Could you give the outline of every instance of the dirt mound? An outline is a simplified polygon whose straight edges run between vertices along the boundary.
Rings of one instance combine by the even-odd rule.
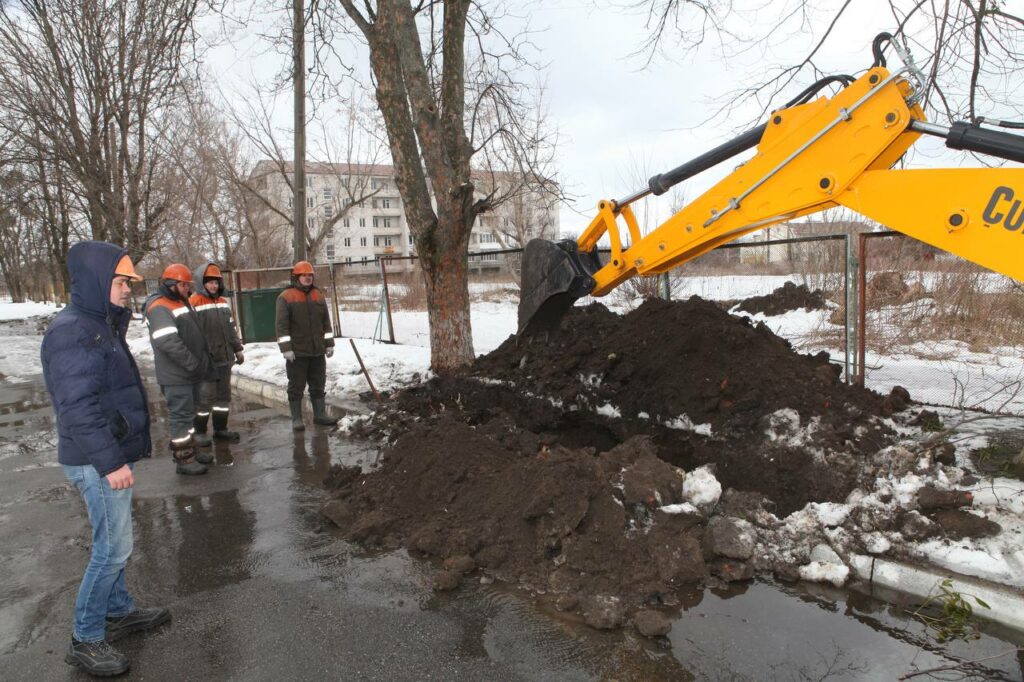
[[[800,309],[811,310],[819,310],[827,308],[825,298],[821,290],[810,291],[805,284],[797,285],[792,282],[788,282],[767,295],[748,298],[738,304],[738,310],[754,314],[761,313],[769,316],[773,316]]]
[[[575,609],[596,628],[621,626],[629,611],[647,604],[671,603],[674,587],[715,575],[727,580],[748,578],[753,573],[734,549],[748,531],[707,525],[712,509],[742,504],[755,517],[762,510],[785,514],[814,501],[841,501],[860,481],[863,459],[894,438],[876,417],[885,410],[881,396],[839,383],[826,355],[802,356],[763,326],[730,315],[698,297],[685,302],[650,301],[622,317],[597,304],[573,310],[555,333],[531,339],[511,338],[461,376],[441,377],[399,393],[364,428],[363,434],[387,440],[380,470],[367,474],[337,469],[328,480],[336,498],[323,510],[351,539],[370,546],[399,547],[449,561],[434,587],[447,590],[472,570],[558,596],[560,608]]]

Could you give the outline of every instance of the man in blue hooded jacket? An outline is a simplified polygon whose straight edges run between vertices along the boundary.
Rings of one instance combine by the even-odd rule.
[[[124,339],[131,314],[128,305],[131,295],[130,282],[140,280],[125,249],[110,243],[86,241],[73,245],[66,260],[71,278],[71,302],[51,323],[42,342],[41,357],[45,383],[51,396],[58,435],[58,459],[68,479],[76,486],[85,502],[92,531],[92,551],[76,600],[72,644],[64,660],[96,676],[118,675],[129,668],[129,659],[107,643],[130,632],[155,627],[171,618],[166,608],[137,608],[125,585],[125,567],[133,547],[131,508],[135,461],[151,455],[150,420],[146,395],[139,371]]]

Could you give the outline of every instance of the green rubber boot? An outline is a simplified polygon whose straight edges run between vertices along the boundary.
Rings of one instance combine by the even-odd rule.
[[[293,431],[303,431],[305,428],[303,421],[302,408],[302,403],[301,399],[296,401],[290,401],[289,404],[291,414],[292,426]]]
[[[339,419],[328,415],[326,409],[326,403],[325,398],[312,399],[314,415],[314,423],[318,425],[334,426],[338,423]]]

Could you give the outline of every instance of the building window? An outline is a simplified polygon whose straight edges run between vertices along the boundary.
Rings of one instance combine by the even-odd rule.
[[[390,236],[386,236],[384,240],[384,245],[387,246],[392,246],[392,237]]]
[[[481,260],[486,261],[497,261],[498,259],[498,254],[484,254],[481,259]]]
[[[384,178],[373,178],[371,181],[371,185],[372,189],[384,189],[388,188],[389,184],[388,179]]]
[[[316,222],[314,217],[310,217],[308,218],[307,219],[307,227],[311,230],[315,229]]]
[[[366,223],[365,218],[360,218],[359,221],[359,227],[365,227],[366,225]]]
[[[326,217],[330,217],[334,214],[334,210],[333,206],[329,205],[325,205],[324,208],[324,216]]]
[[[412,245],[414,242],[412,234],[408,235],[408,241],[409,245]]]
[[[293,208],[293,198],[294,197],[290,196],[288,198],[288,208]]]
[[[344,198],[342,201],[342,206],[345,208],[349,207],[352,203],[350,198]]]
[[[383,198],[379,201],[381,201],[381,208],[387,209],[391,207],[391,202],[390,198]]]
[[[365,237],[361,237],[360,240],[360,246],[364,247],[367,246],[367,238]]]
[[[384,216],[373,216],[373,227],[376,228],[380,227],[389,228],[392,226],[392,217]]]
[[[314,198],[312,197],[307,197],[306,202],[307,207],[310,208],[314,207]]]
[[[373,245],[376,247],[380,246],[380,237],[375,236],[373,241]]]
[[[351,247],[351,239],[350,237],[346,237],[343,241],[343,245],[346,247]]]
[[[344,218],[342,222],[343,226],[343,227],[347,228],[350,227],[350,219],[348,218]]]
[[[325,201],[329,201],[333,199],[333,188],[329,187],[324,187],[322,191],[323,191],[323,198]]]
[[[313,184],[313,180],[312,176],[307,176],[306,179],[306,187],[312,188]]]
[[[325,247],[326,256],[328,260],[334,260],[335,256],[335,250],[333,244],[327,244]]]
[[[495,239],[492,233],[479,233],[479,243],[494,243]]]
[[[352,261],[352,257],[348,256],[345,261],[347,263],[351,263]]]

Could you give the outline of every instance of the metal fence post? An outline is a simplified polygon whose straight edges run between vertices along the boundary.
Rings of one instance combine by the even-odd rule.
[[[335,274],[335,263],[329,263],[329,272],[331,284],[332,300],[332,304],[334,315],[334,333],[336,337],[341,337],[342,335],[340,323],[340,312],[338,302],[338,297]]]
[[[661,296],[664,300],[669,301],[671,300],[671,292],[669,274],[667,271],[662,274],[660,278],[661,292]]]
[[[844,322],[845,332],[845,361],[844,366],[845,372],[844,377],[847,385],[852,384],[851,365],[852,350],[851,345],[851,325],[852,321],[851,306],[852,296],[851,277],[852,245],[849,233],[844,235],[844,300],[845,318]]]
[[[386,267],[384,258],[379,259],[381,277],[383,282],[383,299],[388,328],[389,340],[390,344],[395,344],[394,328],[393,324]]]
[[[234,292],[235,314],[239,335],[243,342],[247,342],[245,335],[244,317],[241,286],[241,274],[237,271],[231,272],[234,286]]]
[[[857,268],[858,276],[857,280],[858,286],[857,296],[858,302],[858,323],[857,327],[858,337],[858,385],[863,388],[866,380],[866,331],[867,327],[866,316],[866,269],[865,265],[867,234],[861,232],[858,236],[858,257]]]

